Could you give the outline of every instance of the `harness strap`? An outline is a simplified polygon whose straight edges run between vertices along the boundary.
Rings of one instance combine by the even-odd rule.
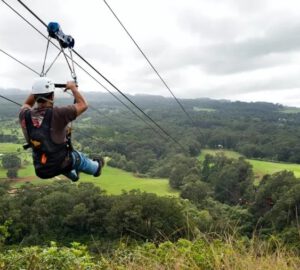
[[[67,132],[66,136],[67,142],[67,147],[70,152],[74,150],[71,139],[72,131],[72,126],[69,126]]]

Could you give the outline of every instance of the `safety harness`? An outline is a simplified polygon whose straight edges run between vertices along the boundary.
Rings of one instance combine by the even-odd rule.
[[[30,146],[32,149],[32,153],[35,170],[37,176],[44,179],[51,178],[60,174],[66,173],[71,170],[72,166],[71,148],[67,140],[65,143],[59,144],[54,143],[51,137],[51,125],[53,109],[51,108],[47,108],[42,122],[39,127],[34,126],[32,120],[31,114],[31,110],[25,111],[25,122]]]

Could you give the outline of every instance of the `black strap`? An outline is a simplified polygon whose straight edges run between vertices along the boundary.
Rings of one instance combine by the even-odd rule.
[[[30,138],[30,133],[33,128],[33,125],[31,117],[31,112],[30,110],[26,110],[25,113],[25,122],[28,135]]]
[[[42,122],[41,127],[48,129],[49,129],[49,132],[51,128],[52,116],[53,109],[51,108],[47,108],[45,112],[44,118]]]

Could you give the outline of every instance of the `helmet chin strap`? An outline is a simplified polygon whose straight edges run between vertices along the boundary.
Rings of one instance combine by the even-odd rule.
[[[36,101],[40,100],[44,100],[51,103],[52,104],[54,104],[54,101],[46,98],[44,97],[38,97]]]

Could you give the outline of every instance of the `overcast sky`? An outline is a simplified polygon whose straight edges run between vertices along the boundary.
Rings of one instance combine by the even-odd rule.
[[[294,0],[141,0],[107,0],[107,1],[160,73],[177,97],[182,98],[194,98],[207,97],[221,99],[252,101],[267,101],[300,107],[300,0]],[[169,92],[163,85],[108,9],[102,0],[50,0],[24,0],[45,22],[56,21],[60,23],[64,32],[73,36],[76,42],[75,49],[92,63],[108,78],[123,91],[130,94],[143,93],[170,96]],[[40,72],[47,41],[25,23],[0,1],[0,48],[8,52]],[[0,87],[30,89],[35,75],[0,52]],[[48,75],[57,82],[64,82],[70,79],[70,74],[62,56]],[[80,88],[86,91],[106,91],[78,68],[77,72]],[[47,35],[46,29],[18,4],[17,0],[5,0],[10,4]],[[52,47],[49,53],[49,61],[55,57],[57,50]]]

